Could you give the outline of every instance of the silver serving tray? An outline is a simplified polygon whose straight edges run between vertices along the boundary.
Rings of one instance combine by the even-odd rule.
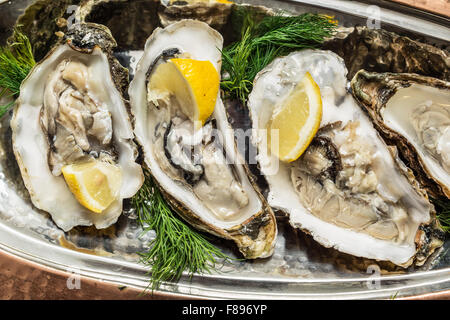
[[[396,272],[386,272],[381,264],[369,260],[356,258],[319,246],[308,236],[291,228],[284,217],[278,217],[279,234],[274,255],[270,258],[253,261],[238,261],[221,266],[216,273],[191,276],[185,275],[176,283],[164,283],[158,291],[171,297],[225,299],[351,299],[399,298],[446,291],[450,290],[450,240],[446,242],[433,261],[420,268]],[[139,263],[137,252],[148,249],[148,242],[155,236],[151,232],[142,236],[133,210],[126,210],[115,226],[104,231],[94,233],[92,228],[81,228],[65,234],[54,224],[47,214],[33,207],[23,183],[11,149],[11,133],[9,127],[10,114],[0,121],[0,249],[20,258],[65,272],[142,290],[148,286],[148,268]],[[401,33],[440,47],[448,48],[450,41],[449,19],[444,17],[409,8],[385,1],[303,1],[299,0],[285,1],[250,0],[245,3],[258,4],[299,14],[305,12],[317,12],[333,15],[345,26],[363,25],[379,22],[382,28]],[[4,41],[8,35],[7,31],[14,23],[16,18],[32,0],[0,1],[0,41]],[[232,244],[215,238],[214,243],[230,255],[237,257]]]

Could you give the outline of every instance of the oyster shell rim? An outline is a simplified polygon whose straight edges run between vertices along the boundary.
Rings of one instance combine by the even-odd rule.
[[[266,202],[259,189],[255,188],[254,181],[248,174],[249,170],[242,162],[238,162],[243,168],[250,184],[253,188],[254,192],[261,204],[261,210],[253,214],[248,218],[239,224],[225,229],[212,225],[197,215],[190,209],[185,207],[182,202],[173,195],[163,189],[152,171],[151,166],[148,162],[146,154],[151,151],[144,147],[146,134],[145,132],[139,133],[137,124],[134,129],[135,135],[135,139],[142,148],[144,156],[144,161],[148,170],[160,188],[164,197],[179,216],[192,225],[200,230],[205,231],[222,238],[234,241],[242,254],[248,259],[263,258],[272,255],[274,249],[277,233],[277,229],[275,216],[272,210]],[[151,46],[157,36],[161,33],[165,32],[170,34],[174,33],[177,29],[189,24],[196,25],[206,29],[209,34],[223,41],[221,34],[217,31],[210,27],[207,23],[196,20],[188,19],[183,19],[164,28],[156,28],[146,41],[145,50]],[[130,84],[129,89],[130,103],[133,116],[137,119],[141,117],[135,111],[143,106],[135,106],[135,104],[142,104],[142,102],[136,102],[133,93],[134,90],[139,90],[137,83],[141,73],[146,75],[148,70],[142,65],[148,65],[143,61],[146,58],[145,53],[138,63],[133,81]],[[257,220],[264,222],[259,225],[258,236],[253,239],[247,235],[247,231],[246,226]],[[258,248],[257,241],[262,235],[265,244],[262,249]],[[240,158],[235,145],[233,145],[234,156]],[[219,103],[219,99],[216,103],[216,109]],[[225,109],[223,103],[221,108]],[[220,64],[220,60],[215,62]],[[217,96],[220,97],[220,91]]]
[[[415,236],[415,251],[407,261],[399,262],[395,262],[390,259],[379,259],[373,256],[360,255],[340,249],[337,244],[329,241],[321,235],[317,235],[315,232],[305,228],[301,222],[293,223],[289,218],[289,222],[293,228],[297,228],[310,235],[321,245],[327,247],[331,247],[340,251],[351,255],[357,257],[372,259],[379,261],[388,261],[400,267],[406,268],[413,264],[419,266],[426,262],[427,258],[432,256],[436,249],[440,247],[443,243],[444,236],[435,214],[434,206],[430,203],[430,217],[428,222],[420,224],[417,229]],[[404,168],[398,171],[408,180],[411,186],[417,193],[421,195],[429,202],[427,195],[419,187],[418,183],[414,179],[412,172]],[[257,74],[253,83],[254,87],[258,79],[265,74],[271,72],[274,64],[278,61],[295,54],[300,51],[294,51],[286,56],[277,58]],[[289,217],[290,213],[280,207],[274,206],[271,201],[270,183],[266,176],[269,187],[268,203],[275,209],[281,211]],[[392,150],[388,148],[389,153],[393,156],[393,161],[396,166],[400,167],[398,161],[401,160],[395,158]],[[422,230],[430,226],[435,226],[435,232],[430,232],[426,233]],[[342,61],[342,65],[345,66],[342,58],[333,51],[325,50],[335,56]],[[258,149],[258,146],[254,145],[258,138],[252,136],[252,144]],[[252,129],[254,121],[252,111],[249,114],[252,124]],[[418,256],[424,249],[426,253],[426,257]],[[250,107],[250,98],[253,90],[249,97],[249,109]],[[315,51],[325,51],[316,49]],[[361,110],[362,114],[365,111]]]
[[[350,83],[352,90],[352,94],[360,106],[369,116],[378,132],[380,132],[384,140],[389,144],[398,148],[402,158],[407,161],[407,166],[411,168],[415,177],[427,192],[431,196],[436,199],[441,198],[450,198],[450,188],[443,185],[427,171],[426,165],[421,158],[412,143],[401,134],[390,128],[385,124],[379,112],[386,104],[391,97],[396,93],[398,89],[410,87],[414,83],[441,89],[450,90],[450,82],[445,81],[437,78],[410,73],[382,73],[370,72],[363,69],[358,71],[352,79]],[[362,87],[364,83],[368,83],[374,81],[380,88],[375,88],[377,95],[371,95],[365,92]]]
[[[121,102],[124,108],[124,113],[127,117],[122,120],[128,123],[131,135],[129,138],[117,137],[113,132],[114,144],[124,144],[120,148],[121,150],[125,145],[128,150],[122,150],[134,159],[132,165],[137,174],[135,182],[136,186],[133,189],[135,194],[144,182],[144,177],[141,166],[136,161],[138,154],[137,148],[133,141],[134,136],[132,131],[133,127],[132,122],[132,116],[129,111],[128,101],[122,96],[124,76],[128,76],[128,70],[120,65],[116,59],[112,55],[112,49],[117,45],[109,30],[105,26],[92,23],[80,23],[73,26],[72,32],[68,32],[31,70],[22,82],[21,87],[21,92],[29,79],[36,76],[34,72],[39,72],[40,70],[54,54],[65,55],[90,55],[99,56],[99,59],[108,63],[108,68],[112,90],[117,91],[117,97]],[[15,159],[19,167],[22,179],[34,206],[50,215],[57,226],[66,232],[77,226],[89,226],[94,225],[98,229],[104,229],[117,222],[123,211],[116,208],[122,208],[124,199],[131,198],[128,196],[123,196],[112,204],[102,215],[106,215],[109,211],[113,209],[117,211],[114,215],[107,220],[102,219],[98,220],[99,214],[91,212],[76,201],[80,208],[79,224],[65,223],[58,218],[53,216],[54,214],[41,207],[41,201],[38,199],[26,166],[23,161],[22,156],[16,145],[16,141],[17,137],[16,130],[22,131],[17,123],[17,117],[23,104],[23,98],[20,94],[14,105],[13,115],[10,122],[10,126],[12,130],[12,147]],[[104,42],[97,43],[90,48],[80,47],[75,43],[80,43],[77,38],[82,37],[84,32],[90,32],[90,29],[98,30],[100,37]],[[130,192],[130,188],[126,189],[122,185],[121,192]],[[61,58],[57,57],[53,63]],[[45,142],[48,149],[49,147],[46,140]],[[37,129],[41,130],[40,124]],[[117,77],[120,81],[115,81]],[[119,154],[119,162],[121,157]],[[124,133],[122,128],[121,132]]]

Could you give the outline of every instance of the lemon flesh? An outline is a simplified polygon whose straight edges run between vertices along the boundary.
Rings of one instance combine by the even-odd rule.
[[[118,166],[108,163],[97,161],[92,161],[85,163],[67,165],[62,168],[62,173],[69,188],[80,204],[91,211],[97,213],[101,213],[111,205],[114,201],[118,199],[122,182],[122,173]]]
[[[308,146],[319,128],[322,116],[322,101],[319,87],[308,72],[302,79],[293,89],[280,105],[275,107],[272,117],[267,124],[268,144],[272,154],[276,155],[281,161],[292,162],[299,158]]]
[[[180,106],[181,111],[194,123],[195,129],[199,129],[213,113],[219,89],[220,78],[218,72],[210,61],[203,61],[191,59],[178,58],[174,58],[165,63],[159,65],[152,75],[149,81],[149,90],[154,97],[158,98],[165,97],[167,94],[174,95]]]

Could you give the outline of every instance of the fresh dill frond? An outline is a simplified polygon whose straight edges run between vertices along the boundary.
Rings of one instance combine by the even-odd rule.
[[[437,215],[437,217],[443,229],[446,233],[450,233],[450,200],[446,199],[447,200],[437,199],[431,199],[435,207]]]
[[[226,89],[229,93],[233,93],[242,101],[244,101],[250,92],[252,85],[251,77],[246,77],[246,73],[248,72],[248,66],[247,61],[252,58],[250,55],[252,51],[248,49],[250,45],[250,29],[246,29],[242,36],[242,40],[236,43],[227,49],[222,51],[223,68],[228,74],[226,78],[221,82],[221,86]]]
[[[390,296],[390,300],[395,300],[397,297],[399,293],[399,291],[396,292]]]
[[[216,268],[219,259],[224,263],[235,260],[225,254],[219,249],[209,242],[207,238],[193,229],[177,217],[165,200],[161,192],[156,185],[147,171],[144,184],[131,201],[138,214],[138,220],[144,230],[144,233],[154,230],[156,233],[156,238],[151,241],[149,251],[139,253],[140,257],[140,262],[151,267],[150,274],[151,275],[149,287],[152,291],[158,288],[162,282],[169,281],[178,281],[185,271],[191,276],[195,273],[209,273]]]
[[[240,40],[224,48],[222,51],[224,79],[221,83],[221,86],[227,94],[234,98],[238,98],[244,105],[252,88],[253,81],[257,73],[273,61],[276,57],[285,55],[293,51],[308,48],[317,48],[323,43],[324,39],[331,36],[335,31],[337,24],[327,16],[312,14],[305,14],[298,16],[271,16],[263,18],[259,23],[252,23],[250,13],[245,17],[240,19],[243,20]]]
[[[20,86],[22,82],[36,63],[33,54],[30,42],[27,36],[20,32],[20,30],[16,28],[13,35],[12,40],[8,45],[0,48],[0,86],[1,90],[0,94],[0,98],[7,97],[16,98],[20,91]],[[14,102],[9,102],[8,104],[0,106],[0,117],[4,115],[12,106]]]

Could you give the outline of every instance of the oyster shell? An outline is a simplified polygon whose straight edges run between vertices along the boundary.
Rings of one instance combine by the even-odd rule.
[[[148,35],[152,33],[154,29],[160,26],[160,22],[158,16],[159,0],[123,0],[119,1],[101,0],[83,0],[77,10],[76,17],[79,21],[96,23],[104,25],[110,29],[121,50],[142,50]]]
[[[277,231],[274,214],[249,176],[245,162],[237,152],[233,132],[229,124],[219,93],[213,114],[200,131],[193,132],[193,123],[185,117],[176,99],[165,100],[154,99],[153,92],[148,92],[147,84],[155,66],[171,58],[182,56],[193,59],[210,61],[219,73],[221,64],[222,36],[205,23],[193,20],[181,20],[162,29],[157,28],[147,41],[143,57],[138,64],[134,78],[130,85],[129,92],[132,111],[135,117],[135,135],[144,152],[145,162],[154,178],[161,188],[165,197],[174,209],[188,222],[199,229],[223,238],[233,240],[246,258],[266,257],[272,254]],[[185,156],[186,147],[184,141],[189,144],[186,149],[194,150],[191,156]]]
[[[35,60],[38,61],[45,57],[51,48],[57,43],[59,39],[55,32],[66,31],[66,25],[62,28],[59,22],[69,18],[73,14],[74,10],[69,9],[70,6],[76,8],[79,2],[78,0],[63,0],[59,1],[47,0],[37,0],[27,7],[22,15],[17,18],[16,27],[20,27],[20,30],[27,35],[33,48],[33,52]]]
[[[57,225],[66,232],[77,225],[94,225],[98,228],[105,228],[116,222],[122,211],[123,199],[132,197],[139,189],[143,181],[142,168],[135,162],[137,150],[133,140],[133,132],[126,101],[121,98],[127,83],[127,72],[112,56],[112,50],[116,44],[109,31],[103,26],[92,24],[80,24],[72,27],[61,43],[33,68],[22,84],[11,122],[13,148],[25,185],[29,192],[33,203],[36,207],[49,213]],[[115,164],[120,168],[123,179],[118,198],[104,211],[100,214],[92,212],[81,205],[69,189],[60,171],[63,165],[95,159]]]
[[[252,142],[258,150],[257,158],[261,171],[269,185],[268,201],[271,206],[288,214],[291,225],[309,233],[321,244],[352,255],[390,262],[403,267],[413,264],[421,265],[436,248],[442,245],[443,233],[436,224],[434,209],[405,166],[396,155],[393,149],[389,148],[380,137],[368,118],[347,91],[346,68],[342,59],[331,51],[303,50],[275,60],[257,75],[248,103],[253,131]],[[270,151],[267,140],[267,126],[275,109],[303,77],[306,72],[310,73],[320,88],[323,104],[323,114],[319,131],[303,155],[291,163],[280,162]]]
[[[351,80],[356,73],[362,69],[374,72],[415,73],[423,75],[435,77],[446,81],[450,81],[450,57],[448,51],[440,49],[431,45],[419,42],[398,34],[381,29],[373,29],[365,27],[355,27],[353,31],[346,35],[345,34],[339,35],[328,41],[323,45],[324,49],[333,51],[343,58],[348,69],[348,79]]]
[[[162,26],[164,27],[170,24],[183,19],[194,19],[205,22],[212,27],[218,30],[222,29],[224,25],[228,22],[232,7],[235,3],[228,1],[215,1],[187,0],[180,1],[166,0],[161,0],[161,4],[158,15]]]
[[[450,197],[450,83],[442,80],[415,74],[372,73],[361,69],[351,81],[352,93],[361,106],[367,111],[375,126],[388,143],[397,147],[401,157],[413,171],[421,184],[433,198]]]
[[[35,0],[18,19],[16,24],[28,36],[33,47],[35,58],[38,61],[46,55],[50,48],[58,42],[58,33],[65,33],[75,23],[94,23],[101,24],[109,28],[117,43],[119,50],[142,50],[149,35],[157,28],[187,18],[204,21],[221,32],[225,39],[226,44],[236,40],[240,33],[243,21],[243,17],[236,13],[243,8],[247,9],[256,23],[264,16],[274,14],[274,10],[266,7],[245,4],[223,3],[216,1],[181,1],[171,2],[164,0],[122,0],[118,1],[104,0]]]
[[[235,3],[227,0],[160,0],[161,4],[158,11],[158,15],[161,25],[165,26],[184,19],[195,19],[206,23],[221,33],[224,38],[225,45],[238,41],[243,25],[248,22],[245,20],[249,18],[256,24],[266,16],[275,15],[275,11],[273,9],[258,5],[242,4]]]

